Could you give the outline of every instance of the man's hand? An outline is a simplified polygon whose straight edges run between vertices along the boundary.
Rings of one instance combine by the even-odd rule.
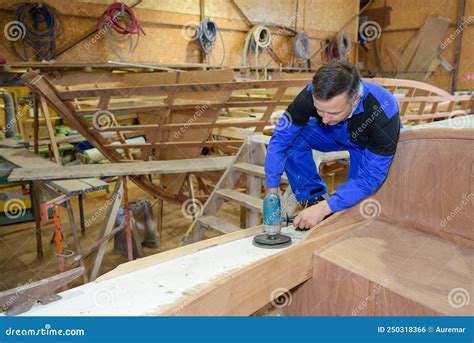
[[[319,203],[303,210],[297,216],[294,220],[293,225],[296,228],[304,229],[313,227],[319,223],[328,215],[332,213],[332,211],[326,201],[323,201]]]

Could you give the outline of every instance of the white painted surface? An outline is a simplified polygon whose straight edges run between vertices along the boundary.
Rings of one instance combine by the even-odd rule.
[[[412,126],[405,127],[401,130],[403,131],[416,130],[420,129],[433,128],[446,128],[455,129],[474,128],[474,115],[469,115],[465,116],[461,116],[455,117],[439,121],[423,124]]]
[[[135,316],[156,313],[175,303],[188,294],[192,293],[220,277],[232,271],[249,265],[279,252],[284,249],[264,249],[255,247],[252,243],[253,236],[212,247],[137,271],[108,280],[94,282],[60,293],[62,299],[47,305],[36,304],[29,312],[22,314],[28,316]],[[286,233],[292,237],[294,246],[301,238],[303,233],[294,231],[293,227],[282,228],[282,232]]]

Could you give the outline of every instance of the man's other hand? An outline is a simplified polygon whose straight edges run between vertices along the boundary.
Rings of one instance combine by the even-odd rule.
[[[319,223],[328,215],[332,213],[332,211],[328,205],[327,201],[322,201],[322,202],[307,208],[300,212],[294,220],[293,225],[296,228],[304,229],[313,227]]]

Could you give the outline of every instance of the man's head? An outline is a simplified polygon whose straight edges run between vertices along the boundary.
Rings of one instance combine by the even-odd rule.
[[[315,74],[312,81],[313,90],[312,91],[314,104],[318,113],[321,117],[324,124],[329,125],[335,125],[346,119],[357,105],[359,100],[359,89],[361,80],[356,69],[350,63],[343,61],[336,61],[329,64],[323,65]]]

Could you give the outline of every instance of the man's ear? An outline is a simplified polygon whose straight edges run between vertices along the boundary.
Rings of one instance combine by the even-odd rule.
[[[353,108],[357,107],[358,103],[360,99],[360,95],[358,93],[354,98],[352,105],[352,107],[355,107]]]

